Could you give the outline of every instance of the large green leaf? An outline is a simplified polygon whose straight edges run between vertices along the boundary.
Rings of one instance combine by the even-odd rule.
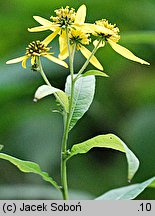
[[[47,85],[43,85],[41,86],[36,90],[34,98],[35,101],[39,100],[49,95],[54,94],[57,99],[64,108],[66,111],[67,113],[69,108],[68,96],[61,90],[57,88]]]
[[[128,165],[128,178],[129,182],[131,180],[138,169],[139,165],[139,161],[132,151],[131,151],[121,139],[116,136],[112,134],[108,134],[106,135],[100,135],[88,140],[83,142],[79,144],[74,145],[71,149],[71,152],[69,158],[73,156],[73,155],[86,153],[91,149],[95,147],[109,148],[123,152],[126,154]]]
[[[71,117],[70,125],[69,130],[70,130],[74,127],[77,122],[84,114],[89,108],[93,100],[94,95],[95,91],[95,76],[88,76],[84,77],[81,77],[77,79],[75,83],[74,94],[72,110]],[[65,91],[70,97],[71,93],[71,76],[68,76],[65,87]],[[76,75],[75,76],[76,78]]]
[[[141,193],[146,189],[144,188],[151,187],[155,187],[155,177],[152,177],[152,178],[141,183],[136,184],[120,188],[111,190],[100,196],[101,197],[96,198],[96,200],[130,200],[135,198]]]
[[[8,161],[18,167],[18,169],[22,171],[22,172],[29,173],[34,173],[40,175],[45,181],[50,182],[53,186],[59,190],[60,190],[60,189],[57,183],[50,177],[49,177],[48,173],[44,172],[40,169],[39,165],[33,162],[25,161],[21,160],[6,154],[2,153],[0,153],[0,159],[3,159]]]

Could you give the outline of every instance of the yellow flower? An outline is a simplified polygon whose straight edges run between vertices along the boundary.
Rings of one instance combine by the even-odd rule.
[[[26,60],[27,62],[28,58],[31,58],[31,62],[32,68],[33,70],[37,70],[38,66],[38,57],[43,56],[52,61],[67,68],[68,68],[68,65],[63,61],[58,58],[55,57],[51,55],[52,53],[48,52],[50,51],[50,48],[46,46],[46,41],[39,42],[41,41],[38,40],[36,41],[32,41],[34,42],[30,43],[26,49],[26,52],[24,56],[7,61],[6,64],[12,64],[20,62],[22,62],[22,67],[26,68]]]
[[[66,45],[66,40],[67,40],[65,27],[66,28],[67,26],[70,30],[71,27],[75,28],[83,28],[83,31],[86,27],[86,31],[89,31],[91,28],[89,24],[85,24],[86,11],[86,7],[85,5],[81,5],[77,11],[76,13],[75,10],[76,9],[71,8],[70,10],[69,6],[66,6],[66,8],[63,8],[63,7],[57,10],[55,10],[56,16],[51,16],[50,19],[52,19],[52,22],[48,20],[38,16],[34,16],[34,18],[37,22],[41,24],[42,26],[31,28],[27,29],[31,32],[37,32],[46,30],[50,30],[54,32],[46,38],[46,45],[48,45],[59,33],[59,39],[60,53],[63,51]]]
[[[90,41],[91,43],[90,34],[85,33],[78,29],[71,29],[69,32],[69,37],[71,49],[72,50],[74,45],[76,45],[76,49],[81,51],[81,52],[86,59],[87,59],[91,56],[91,52],[84,46],[82,45],[89,45]],[[90,60],[90,63],[94,65],[94,66],[100,70],[104,70],[103,69],[102,65],[99,62],[95,56],[92,56]],[[69,56],[67,43],[64,44],[64,49],[62,51],[59,55],[59,58],[63,60],[65,59]]]
[[[113,25],[108,22],[107,20],[103,19],[96,21],[96,22],[94,26],[94,30],[93,34],[99,38],[103,38],[103,41],[101,45],[99,46],[104,46],[105,44],[104,40],[105,41],[107,41],[114,50],[118,53],[126,58],[136,62],[138,62],[142,64],[150,65],[149,63],[143,60],[136,56],[130,51],[124,47],[116,43],[119,41],[120,37],[119,32],[119,28],[115,26],[117,25],[115,24]],[[96,40],[93,42],[94,46],[96,46],[98,42],[98,40]]]

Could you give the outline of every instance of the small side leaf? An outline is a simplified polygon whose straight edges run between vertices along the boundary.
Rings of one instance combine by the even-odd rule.
[[[35,101],[39,100],[49,95],[54,94],[57,99],[64,108],[67,113],[69,108],[68,96],[61,90],[57,88],[51,86],[45,85],[43,85],[39,87],[35,93],[34,100]]]
[[[4,146],[2,145],[0,145],[0,152],[2,150]]]
[[[95,147],[100,147],[109,148],[123,152],[126,154],[128,165],[128,178],[129,182],[131,180],[138,169],[139,165],[139,162],[137,158],[133,153],[126,145],[121,139],[116,136],[112,134],[109,134],[105,135],[100,135],[86,141],[79,144],[74,145],[71,150],[71,152],[69,158],[77,154],[81,154],[86,153],[91,149]]]
[[[74,88],[74,93],[72,110],[70,123],[69,130],[70,130],[74,127],[77,122],[85,113],[89,108],[93,100],[94,95],[95,91],[95,77],[93,76],[89,76],[85,77],[81,77],[76,80]],[[65,91],[70,97],[71,93],[71,76],[68,76],[67,79],[65,87]],[[75,77],[77,76],[76,74]]]
[[[59,190],[60,190],[60,189],[57,183],[50,177],[49,177],[48,173],[44,172],[40,169],[39,165],[33,162],[25,161],[21,160],[6,154],[2,153],[0,153],[0,159],[3,159],[8,161],[16,166],[20,170],[23,172],[28,173],[34,173],[39,175],[46,181],[50,183],[56,188]]]
[[[98,70],[90,70],[81,75],[83,76],[83,77],[92,75],[96,76],[109,77],[107,74]]]
[[[148,187],[155,187],[155,177],[153,177],[141,183],[135,184],[129,186],[123,187],[116,189],[111,190],[102,195],[95,199],[98,200],[131,200],[135,198],[140,194]]]

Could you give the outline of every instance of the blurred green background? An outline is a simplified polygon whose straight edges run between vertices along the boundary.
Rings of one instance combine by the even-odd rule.
[[[138,157],[141,163],[140,168],[132,183],[141,182],[155,175],[155,60],[155,21],[154,17],[155,5],[155,0],[98,0],[72,1],[27,0],[23,1],[19,0],[6,0],[0,2],[0,23],[1,29],[0,42],[0,143],[4,145],[3,152],[8,153],[21,159],[34,161],[40,164],[43,170],[47,171],[59,181],[60,163],[60,145],[63,131],[62,122],[62,117],[57,113],[53,113],[52,110],[55,106],[54,98],[49,97],[37,103],[33,103],[33,96],[35,91],[43,82],[39,74],[31,71],[29,67],[24,71],[20,64],[10,65],[4,65],[7,60],[23,55],[27,44],[35,39],[44,39],[50,32],[48,31],[40,33],[29,33],[26,28],[38,25],[32,17],[34,15],[38,15],[48,19],[58,7],[69,5],[77,9],[83,3],[87,5],[87,22],[93,22],[98,19],[105,18],[118,25],[121,31],[121,38],[120,43],[131,50],[137,55],[143,59],[150,62],[152,66],[147,66],[132,62],[122,57],[116,53],[108,46],[98,51],[97,56],[104,66],[105,72],[110,75],[110,78],[97,78],[97,85],[95,99],[89,110],[72,131],[69,141],[70,145],[83,141],[96,135],[108,133],[113,133],[122,138]],[[86,155],[77,156],[70,160],[68,164],[68,180],[71,198],[92,199],[111,189],[127,185],[127,164],[124,154],[109,150],[93,149]],[[42,181],[39,176],[21,173],[17,168],[7,162],[0,160],[0,199],[57,199],[61,198],[47,183]],[[64,89],[64,85],[68,72],[60,66],[45,61],[45,70],[53,86]],[[147,189],[138,199],[155,199],[155,190],[151,189]],[[78,53],[76,60],[76,69],[78,70],[84,61],[83,57]],[[56,40],[53,46],[56,56],[58,53],[58,44]]]

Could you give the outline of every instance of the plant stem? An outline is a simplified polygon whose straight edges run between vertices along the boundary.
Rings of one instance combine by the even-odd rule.
[[[43,70],[41,62],[40,57],[38,59],[38,63],[40,71],[40,73],[44,80],[47,85],[51,86],[51,85],[46,76]]]
[[[101,38],[98,42],[97,46],[95,47],[94,48],[90,56],[86,61],[78,73],[74,80],[75,82],[77,80],[80,75],[81,75],[88,65],[90,60],[92,57],[93,55],[94,57],[94,55],[98,49],[100,44],[102,40]]]
[[[66,27],[66,32],[68,48],[69,56],[70,71],[71,79],[71,93],[70,97],[69,112],[65,117],[66,121],[64,121],[64,131],[62,143],[62,147],[61,154],[62,152],[61,159],[61,179],[62,189],[63,199],[66,200],[68,199],[68,192],[67,175],[67,170],[66,165],[67,159],[66,154],[67,156],[67,144],[69,132],[69,127],[72,115],[72,109],[74,93],[74,66],[73,68],[74,57],[76,46],[76,44],[73,45],[73,49],[71,54],[70,43],[68,34],[68,30]]]

